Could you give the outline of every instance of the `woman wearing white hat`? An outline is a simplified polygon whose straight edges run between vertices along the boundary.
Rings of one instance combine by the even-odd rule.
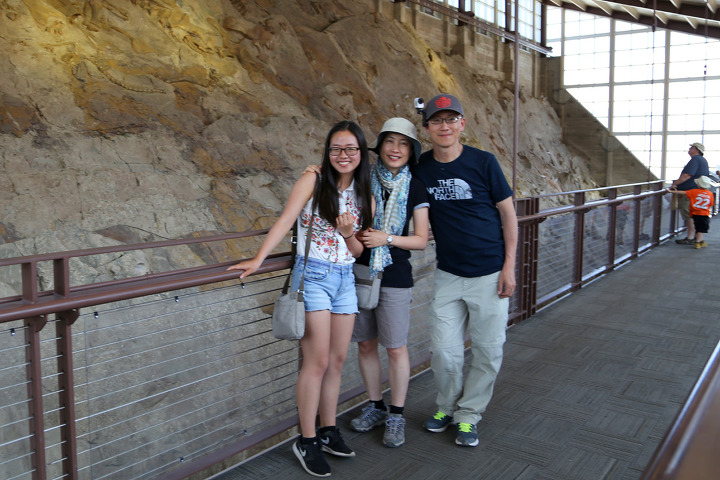
[[[422,151],[415,126],[405,118],[391,118],[385,122],[372,150],[380,156],[372,168],[371,189],[376,202],[376,211],[371,229],[360,233],[358,237],[366,248],[356,262],[369,265],[372,274],[383,272],[378,306],[372,310],[359,309],[352,340],[358,342],[359,355],[358,361],[370,402],[350,424],[355,431],[365,432],[385,422],[384,445],[393,448],[405,443],[403,410],[409,383],[410,367],[407,346],[413,281],[409,250],[421,250],[426,247],[429,233],[429,205],[424,185],[410,174],[410,163],[416,163]],[[391,392],[391,403],[388,409],[385,405],[382,394],[382,368],[378,350],[379,343],[386,348]],[[414,232],[409,234],[409,224],[412,218]]]
[[[382,278],[378,306],[372,310],[360,309],[355,322],[352,340],[358,343],[358,362],[370,402],[351,423],[352,429],[364,433],[384,423],[386,427],[383,439],[384,446],[396,449],[405,443],[403,411],[409,383],[410,367],[407,346],[413,281],[410,250],[421,250],[426,247],[429,234],[429,203],[424,185],[410,174],[410,164],[416,164],[422,151],[415,126],[406,119],[397,117],[386,120],[372,150],[380,156],[371,169],[371,189],[376,205],[372,228],[361,232],[357,236],[365,248],[356,262],[369,266],[373,276],[382,271]],[[391,392],[391,403],[389,408],[385,405],[382,393],[382,367],[378,350],[380,343],[386,348]],[[305,170],[318,172],[319,166],[309,165]],[[413,235],[409,234],[409,220],[413,221]]]

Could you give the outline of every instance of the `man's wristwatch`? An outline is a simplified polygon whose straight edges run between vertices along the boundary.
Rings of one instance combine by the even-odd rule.
[[[393,240],[393,236],[391,235],[389,235],[386,240],[387,244],[389,245],[391,244]]]

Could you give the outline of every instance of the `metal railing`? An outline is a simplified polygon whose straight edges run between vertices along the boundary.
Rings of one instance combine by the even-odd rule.
[[[0,299],[0,477],[8,479],[31,478],[109,479],[184,478],[240,454],[251,455],[267,447],[266,440],[291,435],[297,422],[294,393],[299,356],[297,342],[276,341],[270,333],[270,312],[291,258],[284,252],[269,257],[257,274],[241,285],[235,272],[225,271],[232,261],[91,284],[71,285],[74,263],[81,257],[194,244],[237,241],[267,233],[263,231],[57,253],[0,260],[0,268],[16,268],[22,284],[21,294]],[[510,322],[514,324],[676,234],[675,216],[664,200],[661,182],[517,199],[521,237],[518,248],[518,289],[511,302]],[[425,311],[432,294],[434,245],[412,256],[415,282],[409,349],[413,366],[423,365],[430,358]],[[343,374],[341,401],[348,401],[364,392],[356,362],[356,345],[352,345]]]

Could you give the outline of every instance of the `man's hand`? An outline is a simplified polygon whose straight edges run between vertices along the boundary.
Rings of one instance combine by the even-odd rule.
[[[500,273],[498,281],[498,295],[502,298],[508,298],[512,296],[515,290],[516,286],[515,272],[514,269],[503,268]]]

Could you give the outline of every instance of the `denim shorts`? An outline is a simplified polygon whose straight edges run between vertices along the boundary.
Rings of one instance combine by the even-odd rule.
[[[354,314],[358,312],[357,297],[352,264],[344,265],[337,264],[313,258],[308,258],[305,270],[304,299],[305,311],[312,311],[328,310],[335,314]],[[293,270],[292,289],[296,291],[299,287],[303,270],[304,256],[297,256]]]

